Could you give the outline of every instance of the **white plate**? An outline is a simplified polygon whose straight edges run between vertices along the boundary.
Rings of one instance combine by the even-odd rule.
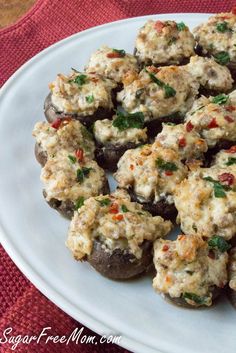
[[[224,299],[216,306],[208,310],[183,310],[168,304],[158,295],[154,293],[151,284],[151,278],[145,277],[128,282],[116,282],[105,279],[90,268],[88,264],[75,262],[64,244],[69,223],[47,206],[42,197],[39,177],[40,169],[34,158],[34,143],[31,132],[36,121],[44,119],[42,107],[44,99],[48,92],[48,83],[53,80],[58,72],[69,72],[70,67],[82,69],[92,52],[104,43],[112,47],[121,48],[132,52],[136,31],[149,18],[141,17],[116,22],[87,30],[55,44],[32,59],[13,75],[1,90],[0,99],[0,139],[1,143],[0,156],[0,220],[2,228],[1,240],[5,248],[17,265],[39,290],[71,316],[100,334],[116,333],[122,335],[121,345],[135,352],[196,353],[223,352],[236,353],[236,338],[234,334],[236,315],[229,303]],[[205,14],[168,14],[150,17],[183,21],[192,28],[209,16]]]

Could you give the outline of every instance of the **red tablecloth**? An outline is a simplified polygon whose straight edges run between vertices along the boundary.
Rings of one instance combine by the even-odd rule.
[[[93,0],[38,0],[34,6],[18,23],[0,31],[0,86],[4,83],[14,71],[30,58],[51,44],[72,34],[90,27],[120,19],[136,16],[159,13],[192,12],[205,12],[212,13],[230,10],[236,2],[229,0],[222,1],[216,0],[170,0],[166,1],[160,0],[105,0],[101,1]],[[75,327],[79,328],[83,326],[71,318],[58,308],[41,294],[24,276],[13,263],[1,246],[0,249],[0,339],[5,328],[12,327],[14,335],[38,335],[44,327],[52,327],[51,334],[61,336],[70,334]],[[46,346],[43,342],[39,344],[33,343],[29,345],[19,344],[15,352],[20,353],[44,353],[105,352],[128,352],[114,345],[89,345],[72,343],[68,345],[49,343]],[[6,353],[11,352],[9,343],[0,346],[0,352]],[[94,334],[86,328],[83,334]]]

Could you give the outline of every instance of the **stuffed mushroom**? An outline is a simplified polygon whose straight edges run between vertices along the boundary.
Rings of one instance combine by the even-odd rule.
[[[236,107],[234,95],[235,95],[235,91],[229,95],[221,94],[217,96],[207,98],[203,96],[195,101],[191,110],[186,114],[185,121],[186,127],[189,132],[193,130],[199,133],[201,137],[205,139],[209,148],[209,157],[223,148],[229,148],[236,142]]]
[[[137,59],[133,55],[126,53],[126,51],[122,49],[109,48],[108,46],[103,46],[91,55],[88,65],[86,67],[86,72],[96,72],[96,73],[114,80],[122,87],[122,82],[125,76],[129,72],[138,72],[138,66]]]
[[[94,135],[96,142],[97,147],[95,153],[98,164],[102,167],[112,172],[116,171],[117,167],[117,163],[126,150],[134,148],[138,146],[147,142],[148,136],[147,138],[146,128],[144,128],[144,119],[142,113],[126,114],[119,111],[116,116],[113,117],[113,120],[108,120],[108,119],[96,121],[93,128]]]
[[[174,204],[173,195],[178,184],[187,176],[187,169],[181,161],[180,157],[176,151],[161,147],[157,148],[150,145],[145,145],[135,149],[126,151],[119,161],[118,164],[118,170],[114,175],[119,187],[128,190],[131,196],[132,200],[136,201],[142,204],[145,209],[154,215],[159,215],[166,219],[170,219],[175,220],[177,213]]]
[[[197,52],[203,55],[213,56],[216,61],[217,62],[222,65],[227,65],[230,69],[235,70],[236,62],[235,37],[234,33],[236,29],[236,14],[234,10],[233,12],[229,13],[221,13],[211,16],[208,21],[196,27],[193,31],[196,40],[198,44]]]
[[[47,97],[45,101],[44,110],[45,115],[48,121],[52,123],[59,118],[70,117],[81,121],[85,126],[90,126],[97,120],[113,116],[117,83],[110,79],[104,77],[95,73],[82,73],[74,69],[73,69],[71,74],[67,76],[63,74],[58,74],[55,81],[49,85],[51,92]]]
[[[182,230],[186,234],[192,235],[199,233],[203,236],[209,238],[216,234],[227,240],[232,239],[236,234],[236,171],[228,168],[223,168],[215,166],[210,168],[200,168],[189,173],[188,177],[179,184],[174,195],[175,205],[178,211],[178,216],[177,220]]]
[[[144,116],[146,126],[148,127],[149,135],[154,136],[161,131],[162,126],[162,122],[169,122],[180,123],[183,119],[184,114],[191,108],[198,93],[199,84],[192,75],[188,72],[184,66],[172,66],[157,68],[153,66],[149,66],[144,69],[138,74],[128,75],[124,81],[124,89],[117,94],[117,99],[122,105],[123,109],[129,113],[141,112]]]
[[[135,43],[135,50],[134,52],[141,66],[152,65],[157,65],[182,64],[189,59],[190,56],[194,55],[195,41],[193,35],[189,30],[189,29],[183,22],[177,23],[173,21],[148,20],[139,31]]]
[[[232,89],[233,81],[231,74],[228,68],[217,63],[214,59],[205,57],[201,57],[196,55],[190,58],[190,62],[186,66],[186,68],[189,72],[200,84],[200,93],[207,95],[215,95],[215,93],[229,92]]]
[[[228,253],[227,255],[228,244],[223,240],[225,246],[217,247],[215,239],[208,241],[204,241],[200,235],[196,234],[194,235],[179,235],[175,241],[158,239],[154,242],[154,263],[157,273],[153,281],[153,286],[156,291],[164,296],[168,300],[177,305],[192,308],[196,308],[202,306],[211,306],[213,301],[220,293],[227,282],[227,271]]]
[[[55,156],[56,153],[63,149],[64,149],[73,154],[81,155],[81,157],[90,158],[94,158],[95,145],[91,134],[79,121],[66,118],[67,119],[59,119],[58,124],[50,124],[47,122],[37,122],[33,130],[33,136],[36,138],[35,153],[36,158],[41,165],[44,166],[48,158]]]
[[[107,194],[109,190],[108,182],[104,172],[97,164],[96,162],[79,154],[64,150],[62,150],[54,156],[49,158],[46,163],[41,172],[41,180],[44,185],[44,189],[43,193],[46,200],[51,207],[54,208],[67,218],[71,218],[74,212],[80,205],[83,200],[92,196],[96,196],[102,194]]]
[[[171,229],[171,222],[165,221],[159,216],[153,217],[147,212],[143,210],[141,205],[130,201],[127,195],[117,193],[115,194],[88,198],[83,204],[75,213],[70,225],[67,240],[67,246],[71,251],[76,260],[87,260],[90,264],[93,267],[104,276],[113,279],[127,279],[141,274],[149,269],[152,265],[152,244],[155,239],[165,236]]]

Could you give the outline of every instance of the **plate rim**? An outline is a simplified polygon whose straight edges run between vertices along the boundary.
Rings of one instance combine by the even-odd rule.
[[[64,297],[63,293],[56,290],[53,286],[49,284],[47,280],[31,266],[30,262],[25,259],[18,249],[15,246],[4,227],[0,213],[0,243],[15,264],[31,283],[49,300],[67,314],[86,327],[92,330],[97,334],[102,335],[106,332],[114,333],[111,324],[108,325],[101,320],[92,316],[91,313],[84,312],[81,307],[76,307],[76,316],[73,310],[74,306],[68,298]],[[47,47],[29,59],[13,73],[10,77],[0,88],[0,99],[6,95],[14,82],[17,79],[23,74],[26,69],[33,65],[44,56],[67,43],[81,36],[86,35],[100,29],[104,29],[127,22],[133,22],[150,18],[161,18],[171,16],[179,17],[186,16],[211,16],[213,13],[197,12],[195,13],[183,12],[177,13],[166,13],[146,15],[144,16],[130,17],[123,19],[110,22],[89,28],[73,34],[63,39],[58,41]],[[122,337],[121,341],[118,345],[129,350],[142,353],[144,348],[146,353],[165,353],[154,347],[145,345],[141,342],[127,335]]]

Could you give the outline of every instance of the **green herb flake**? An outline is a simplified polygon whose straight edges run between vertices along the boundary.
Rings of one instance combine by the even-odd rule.
[[[234,157],[229,157],[227,162],[225,164],[228,166],[232,166],[230,165],[236,164],[236,158]]]
[[[226,21],[222,21],[224,22],[217,23],[216,28],[218,32],[224,33],[228,31],[228,32],[232,32],[232,29],[229,27],[227,22]]]
[[[180,31],[182,31],[186,29],[187,27],[184,22],[179,22],[181,23],[177,23],[177,29]]]
[[[84,139],[93,140],[93,136],[92,134],[86,127],[82,126],[81,127],[81,132]]]
[[[90,172],[93,168],[90,168],[84,167],[80,169],[77,169],[76,174],[77,176],[77,180],[80,184],[81,183],[84,181],[85,177],[88,177]]]
[[[195,223],[193,223],[192,228],[197,234],[198,230],[198,229]]]
[[[79,86],[81,86],[86,83],[87,77],[86,75],[82,74],[81,74],[77,76],[73,79],[68,81],[70,83],[74,83],[78,85]]]
[[[82,196],[80,197],[79,197],[77,201],[75,203],[75,210],[77,210],[83,206],[84,204],[84,197]]]
[[[113,47],[113,52],[118,53],[120,57],[125,57],[126,53],[125,50],[121,49],[122,50],[114,49]]]
[[[227,103],[229,99],[229,96],[224,94],[219,94],[221,95],[218,95],[214,97],[213,96],[212,103],[221,105]]]
[[[175,163],[171,162],[165,162],[163,159],[159,158],[156,161],[156,163],[157,167],[161,169],[161,170],[168,171],[177,171],[178,169],[178,168]]]
[[[86,96],[86,101],[89,103],[93,103],[94,101],[94,96],[92,95],[88,95],[90,96]]]
[[[121,209],[123,213],[125,213],[129,212],[128,208],[124,205],[121,205]]]
[[[214,57],[216,62],[220,64],[221,65],[227,65],[230,61],[230,57],[228,53],[229,52],[222,51],[216,54],[215,55]]]
[[[165,94],[165,98],[169,98],[175,96],[176,94],[176,90],[172,87],[168,85],[170,84],[165,84],[164,82],[160,80],[152,73],[145,69],[145,70],[148,74],[152,81],[155,83],[164,90]]]
[[[128,112],[122,113],[124,112],[117,111],[117,116],[113,121],[112,125],[117,128],[118,128],[118,130],[122,131],[126,130],[130,128],[135,128],[142,129],[144,126],[144,116],[142,112],[137,112],[132,114],[126,113]]]
[[[221,252],[223,253],[227,251],[231,248],[231,245],[227,243],[227,241],[223,238],[219,236],[214,236],[208,241],[208,245],[210,249],[217,249]]]
[[[111,204],[111,200],[108,198],[100,200],[97,199],[96,201],[100,203],[101,206],[107,206]]]
[[[201,297],[195,294],[195,293],[186,292],[183,294],[183,298],[186,300],[187,299],[193,301],[197,304],[200,305],[204,305],[206,303],[206,299],[205,297]]]
[[[68,158],[72,164],[75,164],[76,162],[76,157],[71,155],[68,155]]]
[[[226,197],[226,192],[224,191],[228,191],[232,189],[230,187],[226,185],[222,185],[219,181],[212,179],[214,178],[208,177],[204,177],[203,179],[212,183],[213,183],[214,196],[217,198],[222,198]]]
[[[165,94],[165,98],[167,98],[174,97],[176,94],[176,90],[172,87],[167,84],[165,84],[164,87]]]

